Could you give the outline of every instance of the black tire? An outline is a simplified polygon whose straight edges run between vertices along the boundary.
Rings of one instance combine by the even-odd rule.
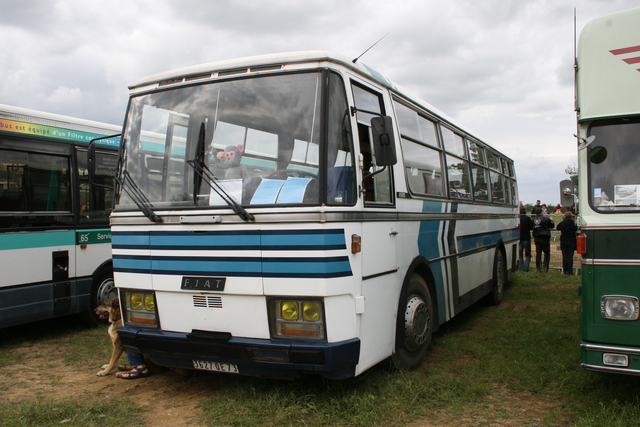
[[[434,313],[432,299],[425,280],[419,275],[415,274],[410,277],[409,283],[401,295],[403,296],[398,308],[396,342],[396,349],[391,359],[395,368],[408,371],[417,369],[420,365],[430,346],[434,325]]]
[[[495,256],[494,263],[492,285],[492,290],[487,296],[487,302],[492,305],[498,306],[502,301],[507,280],[506,269],[506,262],[502,251],[498,249]]]
[[[109,321],[99,319],[94,310],[105,300],[113,297],[117,297],[118,293],[114,282],[112,270],[105,270],[94,277],[91,296],[89,317],[92,322],[96,324],[105,324]]]

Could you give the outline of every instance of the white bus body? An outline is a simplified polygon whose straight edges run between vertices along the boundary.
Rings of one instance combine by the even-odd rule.
[[[96,160],[100,162],[98,180],[102,184],[111,185],[110,189],[94,188],[86,176],[87,150],[90,140],[120,133],[121,128],[117,126],[9,106],[0,105],[0,268],[0,328],[82,312],[90,312],[105,298],[116,294],[112,277],[111,254],[111,235],[108,222],[113,196],[113,175],[107,168],[115,168],[119,135],[99,141]]]
[[[456,125],[428,104],[408,95],[372,69],[338,55],[315,51],[253,57],[202,65],[152,76],[133,86],[124,130],[120,185],[112,218],[114,271],[125,321],[119,335],[126,348],[136,349],[164,366],[288,378],[311,372],[331,378],[353,377],[390,356],[399,368],[416,369],[427,351],[433,330],[482,297],[499,304],[507,278],[517,268],[518,216],[514,162]],[[236,202],[227,204],[214,188],[222,185]]]

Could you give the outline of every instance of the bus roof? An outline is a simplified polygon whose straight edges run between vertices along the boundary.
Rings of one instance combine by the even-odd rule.
[[[577,94],[578,117],[580,121],[597,118],[608,118],[640,114],[640,7],[607,15],[593,20],[586,25],[581,33],[578,45]]]
[[[341,65],[375,80],[388,88],[395,89],[395,85],[386,77],[360,62],[353,63],[351,59],[342,54],[320,50],[304,51],[259,55],[219,61],[185,67],[160,73],[145,77],[129,88],[133,91],[151,85],[177,83],[183,79],[187,82],[210,77],[230,75],[259,71],[271,71],[279,69],[285,65],[308,63],[331,62]]]
[[[104,134],[106,130],[110,134],[120,133],[122,129],[121,126],[78,118],[56,114],[1,104],[0,105],[0,118],[5,119],[62,128]]]
[[[336,64],[346,68],[350,71],[371,79],[395,93],[423,108],[454,127],[481,141],[473,132],[457,124],[447,115],[419,97],[408,92],[379,72],[360,61],[354,63],[352,58],[340,53],[321,50],[315,50],[261,55],[218,61],[171,70],[148,76],[129,87],[132,94],[144,92],[166,86],[186,84],[196,81],[231,75],[238,75],[251,72],[255,73],[268,72],[281,69],[287,65],[304,64],[328,62]]]

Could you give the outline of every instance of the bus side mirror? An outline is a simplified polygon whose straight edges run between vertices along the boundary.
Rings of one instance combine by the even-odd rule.
[[[567,207],[571,207],[574,203],[574,184],[572,180],[564,180],[560,182],[560,193],[561,202],[562,206]]]
[[[395,142],[391,117],[387,116],[381,116],[371,118],[371,124],[373,139],[373,145],[375,157],[375,162],[377,166],[388,166],[395,165],[397,162],[395,147]]]

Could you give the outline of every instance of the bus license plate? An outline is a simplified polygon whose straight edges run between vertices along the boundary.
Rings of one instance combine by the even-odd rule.
[[[195,369],[211,371],[219,372],[236,373],[240,373],[236,364],[220,362],[216,362],[197,360],[192,360]]]

